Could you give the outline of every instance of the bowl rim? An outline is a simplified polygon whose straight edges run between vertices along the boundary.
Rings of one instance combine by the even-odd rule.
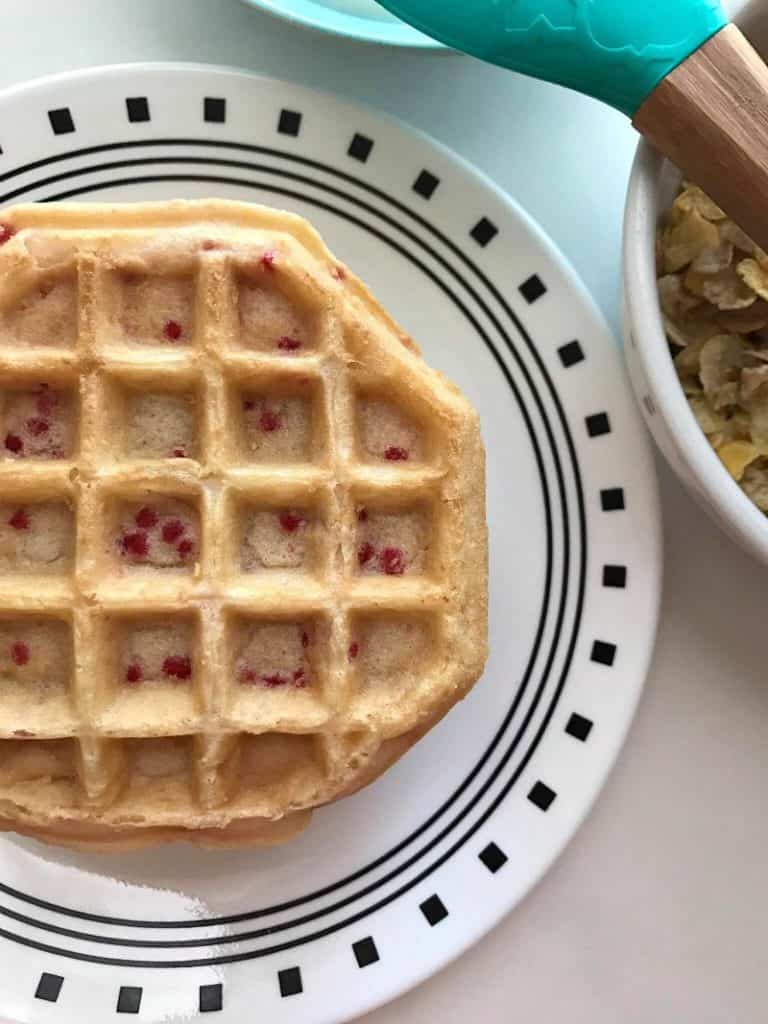
[[[686,398],[673,364],[663,323],[657,285],[655,245],[647,242],[654,239],[660,211],[660,189],[663,172],[669,162],[649,144],[640,140],[629,181],[624,228],[624,291],[630,334],[628,339],[643,371],[659,414],[680,460],[690,472],[698,489],[722,519],[732,525],[755,554],[768,564],[768,519],[750,500],[732,478],[702,431]]]
[[[381,46],[400,47],[416,52],[452,53],[449,47],[425,35],[407,24],[398,20],[388,21],[364,17],[326,7],[317,0],[242,0],[246,5],[305,28],[316,30],[326,34]]]

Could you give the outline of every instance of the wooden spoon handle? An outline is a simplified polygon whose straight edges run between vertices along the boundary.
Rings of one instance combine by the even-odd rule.
[[[684,174],[701,187],[763,248],[768,252],[768,67],[736,26],[730,25],[712,38],[667,76],[646,99],[634,117],[634,126],[664,154],[671,158]]]

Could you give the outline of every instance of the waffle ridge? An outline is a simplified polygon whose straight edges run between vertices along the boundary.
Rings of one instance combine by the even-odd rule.
[[[487,562],[483,451],[477,415],[458,390],[424,362],[418,349],[301,217],[251,204],[205,200],[136,205],[74,204],[14,207],[2,215],[10,236],[0,257],[0,826],[77,848],[117,850],[177,838],[212,846],[283,841],[305,826],[312,810],[370,783],[436,723],[473,686],[485,662]]]

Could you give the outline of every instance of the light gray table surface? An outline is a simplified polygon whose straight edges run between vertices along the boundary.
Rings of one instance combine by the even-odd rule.
[[[765,875],[768,826],[764,792],[768,773],[768,577],[712,527],[664,467],[660,467],[666,537],[665,592],[657,652],[641,707],[622,756],[588,821],[538,888],[494,932],[457,962],[418,989],[364,1019],[371,1024],[486,1024],[524,1020],[555,1024],[761,1024],[768,1020],[768,903]],[[548,231],[583,277],[614,328],[618,330],[622,204],[636,138],[623,118],[589,100],[457,57],[408,55],[334,40],[284,25],[229,0],[0,0],[0,87],[64,69],[126,61],[185,60],[235,65],[317,86],[379,107],[431,133],[479,166],[517,199]]]

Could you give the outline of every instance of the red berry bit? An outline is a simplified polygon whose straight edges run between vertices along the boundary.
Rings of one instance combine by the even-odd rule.
[[[273,432],[281,428],[281,423],[279,415],[275,412],[268,409],[262,411],[259,421],[259,427],[264,432]]]
[[[177,341],[181,339],[183,335],[183,330],[182,326],[178,321],[172,320],[168,320],[164,325],[163,330],[163,334],[165,338],[171,341]]]
[[[183,539],[179,544],[177,549],[180,557],[184,559],[188,558],[194,550],[194,543],[189,539]]]
[[[391,446],[384,451],[385,459],[389,461],[407,461],[409,457],[407,449],[401,447]]]
[[[213,251],[217,250],[221,248],[221,243],[210,239],[205,239],[207,240],[203,240],[201,247],[203,251]]]
[[[50,417],[58,404],[58,394],[49,390],[47,385],[41,385],[42,389],[37,398],[36,403],[37,411],[44,417]]]
[[[186,451],[182,448],[174,448],[171,455],[175,458],[186,458],[187,456]]]
[[[125,681],[130,684],[136,684],[142,681],[143,677],[143,671],[141,665],[135,662],[128,665],[125,674]]]
[[[19,531],[28,530],[30,526],[30,518],[28,513],[25,509],[21,508],[15,511],[8,521],[8,525],[14,529]]]
[[[157,525],[158,520],[158,516],[156,511],[150,507],[142,507],[135,516],[136,525],[142,529],[151,529]]]
[[[270,250],[266,250],[260,258],[259,264],[263,270],[270,272],[274,271],[275,267],[275,262],[277,258],[277,252]]]
[[[275,673],[270,675],[262,675],[261,680],[265,687],[270,688],[275,688],[289,685],[290,681],[288,677],[279,673]]]
[[[374,546],[369,542],[365,542],[358,548],[358,562],[361,567],[369,563],[374,557],[376,553]]]
[[[242,668],[239,673],[239,681],[243,684],[255,684],[258,680],[257,673],[252,669],[246,668]]]
[[[163,541],[170,544],[174,543],[185,533],[185,525],[178,519],[170,519],[163,524],[161,531],[161,536]]]
[[[8,433],[5,438],[4,443],[6,449],[15,454],[20,454],[23,450],[23,441],[19,436],[13,433]]]
[[[30,651],[27,644],[20,641],[15,641],[10,648],[10,655],[14,664],[20,667],[26,666],[30,659]]]
[[[305,688],[307,685],[307,681],[305,671],[302,667],[293,672],[293,683],[296,688]]]
[[[191,660],[188,656],[176,655],[165,658],[162,668],[163,674],[167,677],[182,680],[186,680],[190,678],[192,674],[192,667]]]
[[[356,660],[359,654],[360,647],[358,641],[353,641],[350,645],[348,651],[348,659],[351,663]]]
[[[298,530],[306,525],[306,521],[302,516],[295,512],[291,511],[280,512],[278,516],[279,523],[282,530],[287,533],[294,533]]]
[[[149,545],[146,535],[142,532],[137,531],[129,533],[123,535],[120,542],[121,549],[124,556],[138,559],[145,558],[149,552]]]
[[[17,229],[11,225],[3,222],[0,226],[0,245],[5,245],[17,233]]]
[[[404,553],[400,548],[388,547],[382,550],[379,555],[379,568],[381,572],[390,575],[401,575],[405,572],[406,564]]]
[[[302,347],[302,342],[298,339],[288,336],[283,336],[278,339],[277,346],[281,351],[293,352],[296,351]]]
[[[41,417],[32,417],[26,421],[25,425],[28,432],[34,437],[38,437],[49,432],[50,428],[50,423],[45,419]]]
[[[345,268],[340,265],[336,265],[331,268],[331,275],[338,281],[344,281],[347,277]]]

